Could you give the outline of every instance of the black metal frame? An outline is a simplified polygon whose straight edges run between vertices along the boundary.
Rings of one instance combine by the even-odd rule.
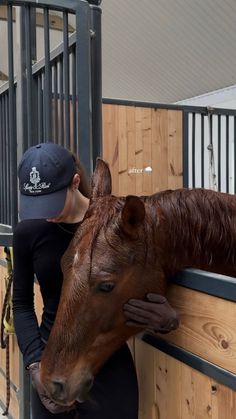
[[[12,228],[18,223],[17,167],[23,152],[30,146],[42,141],[50,140],[68,147],[79,154],[87,172],[91,174],[95,157],[101,154],[101,110],[102,102],[101,89],[98,85],[101,81],[101,10],[98,6],[101,1],[71,0],[43,0],[39,2],[24,0],[0,0],[0,5],[7,5],[9,82],[0,89],[0,154],[2,159],[0,167],[0,224],[0,246],[12,246]],[[49,10],[56,10],[63,13],[63,44],[53,52],[50,52],[49,19]],[[29,375],[25,369],[20,356],[20,382],[19,399],[20,419],[30,419]],[[32,65],[32,60],[35,56],[35,23],[35,8],[42,8],[44,15],[44,40],[45,58],[39,63]],[[18,33],[20,47],[18,53],[17,72],[16,79],[14,79],[13,29],[12,6],[21,6],[18,11]],[[68,21],[68,12],[76,15],[76,31],[69,38]],[[71,136],[70,116],[72,111],[73,136]]]
[[[52,141],[68,147],[78,154],[88,173],[92,173],[96,156],[101,155],[102,133],[101,117],[102,113],[101,78],[101,10],[98,6],[99,1],[88,2],[84,0],[44,0],[40,2],[20,0],[12,1],[0,0],[0,5],[7,5],[8,13],[8,45],[9,67],[9,81],[4,87],[0,88],[0,152],[4,162],[1,166],[0,219],[1,223],[13,226],[18,222],[17,203],[17,166],[22,154],[28,147],[42,141]],[[35,54],[35,30],[31,23],[35,14],[35,8],[42,8],[44,15],[44,41],[45,57],[42,64],[32,65],[32,58]],[[63,15],[63,45],[54,52],[50,53],[49,18],[49,10],[61,11]],[[20,29],[19,33],[20,51],[16,80],[14,80],[13,37],[12,8],[16,5],[20,6]],[[68,12],[76,15],[76,31],[69,38],[68,19]]]

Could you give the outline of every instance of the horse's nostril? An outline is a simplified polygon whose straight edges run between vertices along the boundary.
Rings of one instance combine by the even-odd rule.
[[[51,384],[51,395],[54,399],[59,400],[64,398],[65,394],[65,383],[61,381],[52,381]]]

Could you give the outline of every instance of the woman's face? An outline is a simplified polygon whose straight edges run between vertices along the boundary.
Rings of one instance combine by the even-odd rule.
[[[52,222],[58,223],[59,222],[63,222],[67,220],[71,215],[73,215],[75,208],[75,198],[76,192],[78,189],[79,184],[80,180],[80,175],[76,174],[73,179],[71,184],[67,189],[67,193],[65,202],[64,207],[60,213],[56,216],[52,218],[47,219],[47,221]]]

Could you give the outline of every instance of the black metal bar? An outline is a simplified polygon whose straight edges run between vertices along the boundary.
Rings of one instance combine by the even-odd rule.
[[[204,164],[205,150],[205,141],[204,124],[204,116],[205,115],[201,114],[201,186],[203,189],[205,182]]]
[[[189,187],[189,114],[187,111],[183,111],[183,187]]]
[[[51,125],[52,117],[52,97],[51,78],[50,55],[50,45],[49,22],[49,12],[48,8],[44,8],[44,41],[45,63],[45,74],[44,95],[45,117],[45,140],[47,141],[51,140],[52,134],[52,129]]]
[[[171,282],[176,284],[182,286],[205,293],[211,295],[219,297],[228,300],[236,302],[236,278],[226,276],[214,273],[199,270],[195,269],[185,269],[187,270],[179,271],[172,279],[171,277]]]
[[[91,6],[91,26],[92,30],[91,47],[91,55],[92,91],[92,139],[93,143],[92,147],[93,157],[93,167],[95,167],[97,157],[102,155],[102,68],[101,55],[102,57],[101,48],[101,9],[95,6]]]
[[[6,124],[5,105],[5,99],[6,95],[5,93],[2,99],[3,106],[2,107],[2,135],[5,141],[4,142],[5,147],[4,148],[3,158],[4,164],[4,173],[3,180],[4,198],[3,196],[4,202],[3,222],[3,223],[7,224],[7,200],[8,202],[7,195],[7,177],[8,173],[7,168],[7,147],[6,128]]]
[[[0,192],[0,220],[3,221],[3,217],[4,207],[3,209],[4,201],[4,192],[3,179],[5,168],[4,160],[3,158],[4,142],[4,138],[2,134],[2,95],[0,95],[0,156],[2,161],[0,165],[0,179],[1,183]]]
[[[192,187],[195,188],[196,184],[196,169],[195,158],[196,140],[195,129],[196,131],[195,123],[195,119],[196,115],[194,112],[192,115]]]
[[[79,2],[76,12],[76,32],[77,36],[76,49],[76,85],[78,105],[78,117],[77,121],[78,131],[78,147],[80,158],[84,165],[87,173],[92,174],[92,123],[91,84],[91,35],[90,31],[91,27],[90,7],[87,2]]]
[[[11,223],[14,227],[16,225],[18,220],[17,201],[17,187],[16,189],[17,181],[17,150],[16,127],[16,115],[15,98],[14,75],[14,60],[13,56],[14,52],[13,41],[13,25],[12,6],[8,4],[8,15],[7,19],[8,23],[8,66],[9,88],[8,94],[9,98],[8,119],[9,117],[9,133],[10,155],[10,188],[9,192],[10,196],[10,203]]]
[[[63,145],[64,143],[64,108],[63,104],[64,102],[63,83],[63,65],[61,60],[60,59],[58,66],[59,64],[59,122],[60,120],[59,129],[59,137],[57,141],[58,141],[60,145]]]
[[[226,119],[226,191],[228,194],[229,190],[229,117],[227,114]]]
[[[236,193],[236,117],[234,117],[234,193]]]
[[[16,115],[17,121],[17,162],[19,163],[22,154],[27,148],[27,111],[26,107],[27,99],[26,71],[26,50],[25,27],[25,7],[21,7],[16,10],[16,24],[17,36],[19,43],[19,47],[17,51],[16,68],[17,69],[16,76],[17,87],[16,94],[16,105],[17,111]]]
[[[10,179],[10,150],[9,135],[9,131],[8,110],[8,94],[4,94],[4,120],[5,118],[4,125],[5,131],[6,151],[6,197],[5,195],[6,203],[6,223],[9,224],[11,223],[10,205],[10,201],[8,196],[10,195],[10,186],[11,188]]]
[[[31,31],[30,12],[30,8],[29,6],[25,6],[25,31],[26,53],[26,67],[27,75],[26,79],[27,91],[27,101],[26,105],[27,111],[27,148],[31,146],[32,130],[32,121],[31,117],[32,107],[32,70],[31,47]]]
[[[76,103],[76,64],[75,53],[75,49],[74,47],[71,53],[71,72],[72,96],[71,100],[72,110],[72,149],[76,154],[78,153],[77,146],[77,124],[76,126],[77,121],[76,108],[77,108]]]
[[[43,140],[43,101],[42,82],[42,73],[39,73],[37,79],[37,98],[38,102],[37,106],[38,112],[37,111],[38,127],[38,143],[41,143]]]
[[[54,142],[57,142],[58,140],[58,76],[57,61],[53,66],[54,74],[53,72],[54,79],[53,77],[54,89],[54,112],[54,116],[53,120],[54,120],[53,138]]]
[[[51,65],[55,64],[63,55],[63,43],[61,43],[61,44],[54,48],[50,53],[50,59]],[[39,71],[45,68],[45,58],[43,58],[38,61],[38,62],[34,64],[32,70],[33,74],[35,74]],[[69,36],[69,41],[68,39],[69,45],[69,53],[71,52],[74,47],[75,49],[76,37],[76,33],[74,33]]]
[[[221,191],[221,115],[218,115],[218,190]]]
[[[67,12],[63,12],[63,43],[64,47],[63,54],[63,66],[64,82],[65,102],[64,100],[65,124],[65,134],[64,145],[69,148],[70,146],[70,112],[69,91],[69,77],[70,73],[69,68],[69,53],[68,32],[68,14]]]

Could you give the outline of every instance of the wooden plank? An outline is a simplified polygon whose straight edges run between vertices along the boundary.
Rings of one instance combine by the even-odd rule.
[[[11,334],[9,339],[10,343],[10,379],[17,390],[19,386],[19,352],[16,337]],[[6,373],[6,349],[0,349],[0,367],[1,371],[0,376],[0,399],[3,405],[6,401],[6,378],[2,375]],[[6,268],[0,265],[0,310],[2,313],[2,306],[5,294],[5,277],[7,273]],[[10,413],[14,418],[18,418],[19,412],[18,402],[17,398],[16,391],[11,387]],[[0,258],[5,259],[4,247],[0,247]]]
[[[11,387],[11,392],[10,405],[9,412],[11,416],[15,419],[19,418],[19,406],[18,402],[17,395],[16,391],[12,388]],[[6,397],[6,379],[2,376],[4,375],[0,374],[0,398],[1,402],[5,407]]]
[[[139,377],[140,397],[140,412],[139,419],[231,419],[235,419],[236,415],[236,392],[220,384],[201,373],[167,355],[136,339],[135,345],[136,353],[136,363]],[[156,391],[153,395],[153,387]]]
[[[140,390],[140,400],[139,419],[159,419],[156,413],[155,394],[155,349],[137,339],[136,338],[135,345],[135,359],[138,377],[139,386]]]
[[[152,126],[151,122],[152,110],[151,108],[143,108],[142,130],[143,148],[143,168],[142,166],[143,174],[143,189],[142,193],[145,195],[151,195],[152,193],[152,172],[148,171],[147,172],[145,168],[152,167]]]
[[[168,111],[164,109],[152,109],[152,141],[151,145],[152,149],[152,194],[168,188],[168,117]]]
[[[236,315],[236,304],[229,301],[175,285],[171,285],[168,294],[168,300],[176,309],[180,316],[181,324],[179,329],[165,336],[165,340],[173,343],[201,357],[236,374],[236,333],[234,326]]]
[[[182,119],[182,111],[178,111],[168,110],[168,171],[168,188],[175,189],[179,188],[183,186],[183,162],[182,155],[183,151],[182,146],[183,148]]]
[[[136,195],[142,195],[143,193],[143,175],[141,171],[143,167],[143,144],[142,133],[143,135],[142,128],[142,108],[135,107],[135,139],[136,137],[135,144],[135,171],[136,169],[135,175],[136,191]]]
[[[127,181],[126,194],[133,194],[133,196],[136,192],[136,175],[133,171],[132,168],[134,168],[136,163],[135,152],[136,141],[135,134],[136,127],[135,114],[135,108],[133,107],[127,107],[126,113],[127,119]]]
[[[127,131],[127,116],[126,112],[127,110],[126,106],[119,106],[118,111],[118,135],[119,143],[118,141],[119,155],[118,163],[119,169],[119,194],[120,196],[127,195],[127,188],[128,166],[128,154]]]
[[[236,415],[236,392],[230,389],[225,386],[219,384],[213,380],[211,380],[212,392],[212,417],[215,419],[220,419],[224,418],[231,419],[235,419]]]

